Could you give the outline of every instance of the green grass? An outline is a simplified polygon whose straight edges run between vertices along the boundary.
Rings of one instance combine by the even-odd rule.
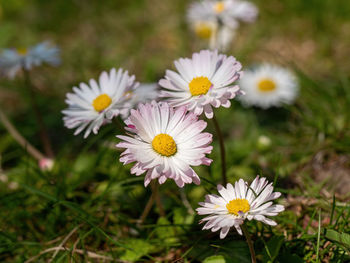
[[[162,262],[250,262],[249,251],[244,239],[233,231],[225,240],[219,240],[218,234],[200,230],[199,216],[191,213],[183,202],[187,199],[194,210],[207,192],[215,192],[215,185],[220,182],[219,143],[214,139],[213,166],[197,168],[202,180],[201,186],[187,185],[182,193],[171,180],[159,188],[167,217],[161,217],[157,208],[152,209],[143,227],[136,224],[150,195],[150,189],[143,188],[143,177],[130,176],[130,166],[124,167],[118,160],[120,151],[113,147],[117,142],[115,135],[123,132],[113,125],[103,127],[100,133],[85,140],[63,127],[61,110],[65,108],[64,97],[74,84],[96,77],[103,70],[120,66],[130,71],[142,82],[156,82],[172,64],[173,59],[186,56],[199,49],[200,45],[188,29],[184,18],[188,0],[147,0],[90,1],[0,0],[1,11],[0,26],[0,47],[27,46],[48,38],[62,47],[63,64],[57,68],[44,67],[35,69],[31,75],[40,96],[38,100],[57,155],[56,164],[51,172],[41,172],[35,161],[17,144],[0,123],[0,262],[24,262],[32,258],[36,262],[85,262],[121,261]],[[227,152],[228,177],[231,183],[240,178],[251,180],[258,174],[268,177],[283,194],[281,201],[287,209],[277,217],[278,226],[273,228],[256,222],[249,222],[248,227],[253,239],[258,259],[262,262],[344,262],[350,261],[349,187],[346,180],[350,173],[350,69],[349,56],[350,34],[348,17],[350,6],[347,0],[310,0],[306,1],[284,0],[255,0],[261,12],[258,23],[241,27],[236,41],[229,53],[237,57],[245,68],[265,60],[293,68],[299,78],[301,94],[293,106],[265,111],[253,108],[244,108],[235,101],[230,109],[219,109],[217,115],[225,136]],[[18,77],[14,80],[0,79],[0,108],[5,111],[19,130],[31,143],[40,148],[35,120],[22,79]],[[257,141],[262,134],[271,138],[271,146],[263,147]],[[63,249],[54,256],[52,248],[59,247],[64,240]],[[213,124],[209,121],[208,131],[214,132]]]

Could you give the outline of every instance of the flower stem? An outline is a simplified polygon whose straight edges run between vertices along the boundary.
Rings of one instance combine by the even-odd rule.
[[[3,113],[0,108],[0,120],[1,122],[8,131],[13,138],[32,156],[39,161],[45,158],[45,156],[28,142],[18,131],[13,125],[4,113]]]
[[[138,221],[138,225],[142,225],[143,223],[150,211],[154,202],[154,196],[153,191],[142,213],[139,220]]]
[[[49,137],[45,126],[43,121],[42,116],[37,103],[35,91],[30,78],[29,71],[27,70],[23,67],[24,81],[25,85],[28,88],[31,102],[36,118],[39,128],[39,133],[41,141],[43,145],[44,149],[45,152],[48,157],[52,158],[55,156],[54,155]]]
[[[159,194],[159,186],[155,180],[152,180],[150,184],[151,184],[151,187],[152,193],[145,207],[139,220],[138,219],[138,224],[140,225],[143,223],[150,211],[154,202],[155,201],[159,210],[160,215],[165,218],[165,214],[163,206],[162,206]]]
[[[165,217],[166,216],[164,210],[163,206],[161,202],[159,191],[159,185],[156,180],[152,180],[154,181],[153,185],[151,184],[153,194],[154,192],[155,197],[155,201],[159,211],[159,214],[163,217]]]
[[[219,139],[220,146],[221,162],[221,167],[223,184],[225,185],[227,184],[226,165],[225,148],[224,141],[221,130],[218,123],[214,113],[213,120],[217,135]]]
[[[241,228],[246,238],[248,246],[250,251],[252,263],[256,263],[257,262],[256,259],[253,243],[251,239],[247,229],[244,223],[243,225],[242,223]]]

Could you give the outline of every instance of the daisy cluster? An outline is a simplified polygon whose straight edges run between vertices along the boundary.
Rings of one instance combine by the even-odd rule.
[[[214,135],[204,131],[207,126],[207,122],[199,117],[210,119],[214,117],[214,108],[224,107],[229,109],[232,99],[251,92],[248,88],[242,89],[239,84],[247,86],[243,75],[241,63],[232,56],[221,54],[217,51],[203,50],[187,58],[181,58],[174,61],[175,70],[166,70],[164,78],[160,79],[158,84],[139,84],[133,75],[129,75],[128,71],[112,69],[109,73],[103,71],[98,80],[91,79],[88,84],[82,83],[77,87],[73,87],[73,93],[68,93],[66,101],[68,108],[63,111],[65,124],[68,128],[75,129],[75,135],[85,130],[84,139],[92,132],[96,134],[101,126],[109,123],[119,116],[125,123],[126,134],[116,136],[121,140],[116,146],[124,151],[120,154],[120,161],[125,165],[132,163],[131,174],[138,176],[145,174],[144,183],[145,187],[149,185],[152,180],[157,180],[159,184],[163,184],[169,179],[173,180],[179,188],[191,183],[200,184],[200,177],[193,168],[202,165],[210,166],[213,160],[208,157],[213,148],[211,144]],[[275,216],[285,208],[281,205],[276,205],[271,202],[279,197],[281,193],[273,192],[273,186],[264,178],[257,177],[250,186],[241,179],[233,185],[227,183],[226,188],[219,185],[218,190],[221,196],[213,195],[207,195],[206,200],[197,211],[199,215],[209,215],[201,221],[206,223],[203,229],[220,230],[220,237],[224,238],[232,226],[241,234],[241,226],[245,220],[257,220],[272,226],[277,223],[268,217]],[[276,85],[285,85],[285,82],[277,82],[279,78],[272,73],[268,72],[255,80],[257,86],[269,92],[268,81],[275,81]]]
[[[229,108],[233,99],[237,98],[245,106],[256,106],[264,109],[293,103],[299,89],[295,76],[287,69],[265,63],[247,70],[243,73],[241,64],[235,57],[218,52],[228,48],[241,22],[251,23],[257,19],[258,10],[254,4],[243,0],[204,0],[191,4],[187,16],[192,29],[199,37],[208,41],[211,50],[202,50],[187,58],[180,58],[174,61],[174,70],[165,70],[165,75],[156,83],[138,83],[134,75],[121,68],[104,71],[96,78],[72,87],[72,92],[66,93],[67,108],[62,111],[64,125],[70,129],[74,129],[74,136],[83,133],[84,138],[99,132],[101,126],[122,120],[125,124],[125,134],[116,136],[120,140],[116,147],[121,149],[120,160],[124,165],[132,164],[131,173],[137,176],[144,175],[144,187],[148,186],[152,180],[157,180],[160,185],[171,179],[179,188],[192,183],[199,185],[201,180],[194,168],[203,165],[210,166],[213,160],[208,156],[213,150],[212,142],[213,135],[205,131],[207,124],[206,119],[214,119],[214,110],[221,107]],[[225,238],[232,226],[242,235],[242,225],[247,220],[256,220],[272,226],[277,224],[271,218],[284,210],[283,206],[272,202],[281,196],[266,179],[258,176],[250,185],[241,179],[234,184],[218,185],[219,195],[208,194],[197,210],[199,215],[207,215],[201,221],[206,223],[203,228],[213,231],[220,231],[220,238]],[[0,55],[0,73],[12,78],[21,70],[25,72],[44,63],[56,66],[60,63],[58,48],[52,46],[46,41],[33,47],[22,49],[4,49]],[[54,160],[46,159],[39,164],[42,169],[51,169]]]
[[[88,137],[91,132],[97,134],[101,126],[109,123],[115,118],[120,117],[125,121],[127,134],[118,136],[122,140],[117,147],[126,149],[121,155],[120,161],[125,164],[135,163],[130,173],[137,175],[146,174],[144,183],[146,187],[154,178],[161,184],[171,178],[180,187],[193,182],[199,185],[200,179],[192,167],[202,165],[210,165],[211,160],[205,156],[211,153],[212,148],[210,144],[212,140],[212,135],[203,131],[207,125],[206,121],[197,119],[203,114],[208,118],[213,118],[213,108],[230,107],[230,100],[241,94],[240,88],[236,83],[242,75],[241,64],[232,56],[227,56],[216,51],[203,50],[198,53],[194,53],[192,58],[181,58],[174,62],[177,72],[168,69],[164,78],[159,81],[159,86],[155,84],[139,84],[127,71],[112,69],[109,73],[105,72],[101,73],[98,81],[91,79],[88,84],[82,83],[77,87],[73,87],[73,93],[68,93],[66,101],[69,107],[61,112],[65,115],[63,119],[66,127],[75,130],[75,135],[84,131],[84,138]]]

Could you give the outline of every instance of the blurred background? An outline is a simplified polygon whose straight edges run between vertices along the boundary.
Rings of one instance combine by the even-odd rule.
[[[234,262],[249,262],[249,258],[237,258],[221,247],[224,243],[209,240],[196,224],[200,219],[187,211],[183,204],[185,194],[194,208],[220,179],[220,162],[214,162],[210,168],[198,167],[202,180],[201,187],[186,186],[184,192],[180,192],[171,181],[160,187],[168,218],[158,218],[156,208],[147,220],[148,227],[141,229],[135,228],[134,220],[139,217],[150,193],[142,184],[143,178],[134,177],[118,162],[119,152],[113,147],[117,142],[115,135],[122,132],[118,127],[110,126],[103,127],[97,136],[92,135],[85,140],[63,126],[61,110],[65,108],[65,95],[73,86],[99,76],[101,71],[121,67],[136,75],[139,82],[157,82],[179,57],[187,57],[204,47],[195,37],[186,23],[186,11],[191,2],[183,0],[106,0],[102,1],[78,0],[0,0],[0,48],[25,47],[47,40],[61,47],[62,64],[58,68],[46,66],[35,68],[30,75],[39,95],[38,100],[57,158],[57,163],[51,172],[40,171],[35,161],[17,144],[0,122],[0,262],[23,262],[47,249],[51,241],[64,236],[77,227],[75,239],[67,242],[71,247],[79,239],[78,248],[106,253],[115,259],[169,262],[182,258],[194,263],[220,251]],[[250,180],[259,174],[275,179],[288,207],[278,231],[290,242],[280,246],[283,255],[295,255],[299,259],[312,262],[314,253],[312,243],[315,239],[314,210],[321,207],[324,211],[325,225],[329,224],[332,209],[339,212],[338,222],[344,231],[349,230],[348,220],[350,211],[346,205],[350,195],[350,133],[349,129],[350,107],[350,2],[346,0],[253,0],[259,9],[259,18],[254,24],[242,25],[232,46],[227,53],[236,57],[245,69],[259,62],[270,62],[289,67],[298,75],[301,93],[295,104],[279,109],[260,110],[255,108],[246,109],[236,101],[230,109],[219,109],[218,116],[226,136],[229,181],[233,182],[241,177]],[[36,125],[22,77],[18,76],[15,80],[0,79],[0,107],[23,135],[36,147],[41,148]],[[234,251],[249,255],[245,243],[235,235],[227,244]],[[322,253],[331,263],[337,253],[327,246]],[[211,159],[219,158],[219,142],[215,141]],[[54,259],[68,260],[70,253],[65,251]],[[138,254],[122,248],[126,244],[137,248]],[[88,262],[88,256],[80,255],[74,262]],[[332,208],[333,194],[342,205]],[[32,262],[47,262],[47,258],[36,259]],[[263,248],[265,243],[258,241],[257,246]],[[199,234],[207,243],[197,240]],[[272,230],[265,232],[269,240]],[[179,224],[171,229],[168,224]],[[209,131],[215,131],[209,122]],[[265,252],[261,252],[261,259],[265,258]]]

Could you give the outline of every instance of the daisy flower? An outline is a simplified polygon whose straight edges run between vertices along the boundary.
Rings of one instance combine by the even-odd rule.
[[[35,66],[39,66],[44,63],[56,66],[60,64],[60,58],[59,56],[60,50],[56,47],[50,45],[49,42],[43,42],[29,48],[8,49],[4,49],[0,55],[0,70],[2,73],[10,78],[14,78],[14,77],[22,68],[26,70],[31,70]]]
[[[260,107],[265,109],[274,106],[281,106],[283,103],[290,104],[295,100],[298,92],[298,85],[295,76],[287,69],[268,64],[264,64],[251,70],[246,71],[244,77],[240,81],[240,86],[246,94],[240,98],[243,104],[248,106],[252,105]]]
[[[174,107],[185,106],[199,116],[204,112],[207,118],[212,118],[214,113],[212,107],[217,108],[221,106],[228,108],[231,104],[229,100],[234,98],[236,94],[240,94],[239,86],[232,84],[241,77],[241,64],[233,57],[220,54],[216,51],[203,50],[198,53],[194,53],[191,58],[181,58],[174,63],[178,73],[170,70],[166,71],[165,79],[159,80],[159,85],[164,88],[161,92],[160,96],[166,98],[170,105]]]
[[[178,186],[182,187],[186,184],[194,182],[196,184],[200,184],[200,179],[191,166],[208,165],[213,161],[205,156],[212,151],[212,146],[209,146],[212,140],[212,134],[202,132],[208,124],[204,120],[199,120],[195,114],[187,112],[186,107],[172,108],[168,103],[151,101],[151,103],[139,105],[137,110],[131,110],[131,114],[125,122],[127,125],[126,129],[129,133],[128,136],[116,136],[123,141],[118,143],[117,147],[126,149],[121,155],[120,161],[125,164],[137,162],[131,169],[131,174],[135,174],[138,176],[146,172],[144,183],[146,187],[152,179],[157,179],[161,185],[168,179],[173,179]]]
[[[210,229],[214,232],[220,230],[220,238],[222,239],[226,237],[231,227],[235,227],[239,234],[242,235],[242,231],[240,225],[242,225],[246,219],[251,220],[255,219],[269,225],[274,226],[278,224],[267,216],[275,216],[284,210],[284,206],[274,204],[271,202],[281,196],[281,193],[277,192],[273,192],[273,186],[264,178],[259,178],[258,175],[249,187],[248,183],[241,179],[233,185],[228,183],[226,188],[221,185],[216,186],[220,195],[207,195],[205,200],[206,201],[198,204],[202,207],[196,209],[199,215],[210,215],[201,220],[206,223],[202,229]]]
[[[85,138],[92,132],[97,135],[100,126],[111,121],[112,118],[116,116],[126,114],[129,110],[131,106],[129,102],[132,92],[136,88],[138,84],[135,80],[135,76],[129,76],[128,71],[124,71],[120,68],[117,72],[114,68],[109,73],[105,72],[101,73],[98,82],[93,79],[89,80],[89,84],[82,83],[77,87],[73,87],[74,93],[68,93],[66,96],[67,109],[62,111],[65,116],[63,119],[66,127],[70,129],[76,129],[74,135],[78,134],[85,129],[84,138]]]
[[[216,21],[220,24],[230,27],[232,29],[236,29],[239,25],[239,21],[246,22],[254,22],[257,16],[258,12],[257,7],[253,4],[247,1],[239,0],[227,0],[221,1],[205,0],[198,2],[194,3],[190,6],[187,17],[190,22],[201,21]]]

